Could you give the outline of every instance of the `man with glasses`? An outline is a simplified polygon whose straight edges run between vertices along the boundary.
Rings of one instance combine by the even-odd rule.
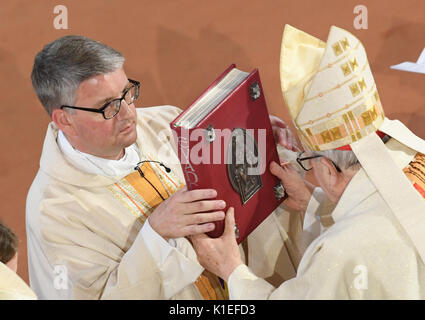
[[[129,105],[133,104],[136,99],[138,98],[140,89],[140,82],[134,80],[128,79],[129,82],[122,94],[122,97],[118,99],[113,99],[105,103],[101,108],[97,109],[64,105],[59,108],[61,109],[68,108],[70,109],[81,110],[90,112],[101,113],[105,120],[112,119],[119,111],[123,100]]]
[[[43,106],[52,118],[47,131],[40,163],[40,169],[28,193],[26,213],[30,283],[40,299],[225,299],[227,294],[224,283],[201,267],[190,242],[184,237],[212,231],[214,226],[213,222],[224,218],[225,203],[216,197],[216,190],[186,190],[169,124],[182,111],[176,107],[166,106],[136,109],[134,103],[140,95],[140,83],[127,77],[123,69],[124,57],[114,49],[93,40],[79,36],[65,36],[45,46],[35,59],[32,75],[33,86]],[[250,237],[249,256],[253,264],[258,260],[266,263],[259,266],[265,275],[272,276],[275,264],[288,264],[287,268],[274,276],[280,281],[294,275],[294,266],[286,249],[288,240],[276,217],[264,224],[263,228],[273,228],[266,233],[270,244],[284,251],[267,257],[267,247],[261,239],[266,234],[258,232]],[[278,119],[272,118],[276,135],[291,143],[285,125]]]
[[[279,166],[276,162],[270,165],[271,172],[280,178],[288,194],[286,205],[305,212],[304,223],[307,248],[301,260],[296,276],[276,288],[262,279],[255,271],[244,265],[237,248],[234,232],[234,216],[232,211],[226,216],[225,231],[222,237],[212,240],[202,235],[194,235],[192,239],[199,260],[204,267],[228,281],[230,297],[234,299],[425,299],[425,141],[416,136],[400,122],[385,118],[379,95],[367,59],[365,49],[357,38],[345,30],[332,26],[326,43],[286,24],[283,36],[280,68],[283,96],[305,150],[296,160],[305,171],[312,171],[320,187],[316,188],[305,180],[289,165]]]

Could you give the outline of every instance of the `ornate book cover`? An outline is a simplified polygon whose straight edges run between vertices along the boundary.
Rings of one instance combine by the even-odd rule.
[[[233,63],[209,88],[169,125],[173,130],[186,183],[189,190],[205,188],[217,189],[218,198],[226,201],[226,209],[231,206],[235,209],[236,232],[238,244],[243,241],[284,199],[282,194],[280,181],[269,172],[269,165],[272,160],[279,162],[263,89],[257,68],[250,73],[239,71]],[[220,236],[224,229],[224,220],[216,223],[216,229],[208,234],[211,238]]]

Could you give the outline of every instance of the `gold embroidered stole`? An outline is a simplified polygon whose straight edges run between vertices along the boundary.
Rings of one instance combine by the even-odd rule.
[[[184,187],[184,184],[180,183],[176,177],[170,173],[166,173],[159,165],[150,166],[152,165],[146,161],[140,168],[146,178],[143,178],[138,171],[134,171],[115,184],[110,189],[125,205],[129,211],[144,223],[149,216],[158,205],[163,201],[161,196],[165,199],[169,198],[172,194]],[[203,299],[207,300],[228,299],[228,293],[227,288],[224,283],[222,285],[216,276],[205,270],[201,276],[196,280],[195,284]]]
[[[420,153],[416,153],[415,157],[403,171],[412,183],[415,188],[422,196],[425,200],[425,155]]]

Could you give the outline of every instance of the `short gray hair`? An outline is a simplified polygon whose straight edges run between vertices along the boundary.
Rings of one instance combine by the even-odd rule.
[[[69,35],[60,38],[48,44],[36,55],[31,76],[33,86],[41,103],[50,116],[54,109],[58,108],[62,105],[73,105],[75,100],[75,91],[82,82],[94,76],[115,71],[123,66],[125,59],[121,53],[108,46],[96,41],[83,36],[73,35]]]
[[[327,150],[323,151],[314,151],[313,154],[316,155],[321,155],[331,160],[339,167],[346,170],[347,169],[351,168],[355,170],[358,170],[361,166],[361,165],[353,151],[347,150]]]

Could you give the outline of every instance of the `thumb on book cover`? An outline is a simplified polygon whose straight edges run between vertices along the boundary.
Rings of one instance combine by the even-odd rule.
[[[235,231],[235,227],[234,208],[232,207],[230,207],[227,211],[225,219],[225,227],[224,234],[234,236]]]

